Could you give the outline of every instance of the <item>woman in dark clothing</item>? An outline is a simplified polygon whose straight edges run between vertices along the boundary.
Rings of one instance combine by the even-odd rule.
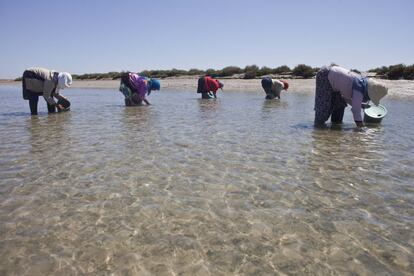
[[[72,84],[72,78],[70,74],[65,72],[57,72],[42,68],[29,68],[24,71],[22,79],[22,85],[23,99],[29,100],[29,104],[32,115],[37,115],[38,97],[43,96],[47,103],[49,113],[55,113],[56,108],[60,111],[68,109],[70,105],[69,101],[66,98],[59,94],[59,90],[68,87]],[[57,103],[53,98],[59,99]]]

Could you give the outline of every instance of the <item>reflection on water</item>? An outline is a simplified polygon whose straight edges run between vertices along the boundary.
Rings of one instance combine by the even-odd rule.
[[[414,120],[410,102],[390,101],[386,103],[390,113],[381,126],[355,131],[349,111],[346,116],[344,126],[313,129],[313,97],[289,93],[279,101],[265,101],[262,94],[225,92],[216,100],[200,100],[195,93],[165,91],[152,95],[151,106],[123,107],[120,92],[109,90],[69,90],[66,95],[72,99],[72,112],[34,117],[20,115],[28,110],[27,103],[9,95],[20,95],[18,90],[0,91],[9,96],[0,113],[0,255],[0,275],[64,275],[80,274],[153,275],[304,274],[409,274],[414,270],[413,255],[413,226],[414,132],[410,124]]]

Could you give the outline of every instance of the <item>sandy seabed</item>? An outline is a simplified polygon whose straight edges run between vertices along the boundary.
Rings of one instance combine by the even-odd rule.
[[[71,112],[48,115],[44,100],[39,100],[41,115],[30,116],[28,105],[21,97],[21,82],[14,82],[0,86],[2,101],[0,112],[0,275],[308,275],[411,275],[414,270],[413,212],[414,208],[414,157],[413,100],[400,99],[385,101],[390,114],[381,125],[355,131],[351,112],[346,112],[344,125],[321,129],[313,127],[313,102],[314,80],[290,80],[290,88],[280,101],[266,101],[259,80],[222,79],[226,87],[217,100],[201,100],[195,92],[197,79],[162,79],[162,88],[151,106],[127,108],[118,89],[119,81],[75,81],[72,89],[62,92],[70,98],[74,108]],[[391,95],[398,95],[399,91],[413,93],[413,82],[395,81],[389,83]]]

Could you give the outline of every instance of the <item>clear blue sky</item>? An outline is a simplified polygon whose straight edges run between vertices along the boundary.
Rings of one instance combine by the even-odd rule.
[[[364,70],[379,66],[401,63],[414,64],[414,0],[291,0],[287,1],[267,0],[134,0],[75,0],[71,1],[47,0],[0,0],[0,78],[13,78],[19,76],[26,67],[37,66],[74,73],[84,73],[128,70],[139,71],[146,69],[196,68],[203,69],[213,68],[218,69],[231,65],[242,67],[253,64],[272,67],[283,65],[293,67],[301,62],[315,67],[334,62],[348,68]]]

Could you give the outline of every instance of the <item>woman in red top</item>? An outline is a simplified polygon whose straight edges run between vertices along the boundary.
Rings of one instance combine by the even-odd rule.
[[[222,89],[224,85],[222,83],[215,79],[209,76],[206,76],[199,78],[198,83],[197,93],[201,93],[202,95],[202,99],[206,99],[217,98],[216,93],[219,88]]]

